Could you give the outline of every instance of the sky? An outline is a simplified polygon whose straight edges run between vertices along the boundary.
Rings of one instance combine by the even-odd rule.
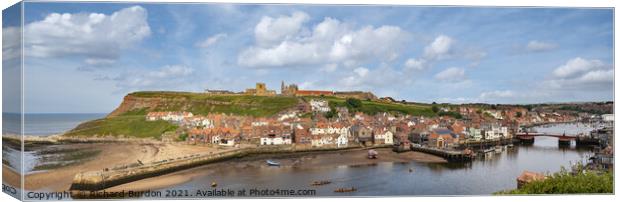
[[[254,87],[256,82],[265,82],[268,88],[279,91],[281,82],[295,83],[303,90],[370,91],[378,96],[417,102],[484,103],[518,104],[552,102],[597,101],[613,100],[613,9],[482,7],[353,6],[218,4],[140,4],[118,3],[55,3],[27,2],[24,9],[24,74],[25,111],[32,113],[68,112],[72,113],[109,112],[119,105],[126,93],[144,90],[167,90],[200,92],[206,89],[222,89],[238,91]],[[19,31],[16,24],[3,24],[3,35],[8,36]],[[9,44],[3,46],[3,54],[10,54],[12,49]]]

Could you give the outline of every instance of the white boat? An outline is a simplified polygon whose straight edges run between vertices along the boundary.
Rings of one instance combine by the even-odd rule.
[[[269,160],[267,160],[266,163],[270,166],[280,166],[280,163],[278,162],[273,161]]]
[[[499,146],[499,145],[495,147],[495,152],[497,153],[501,153],[503,150],[502,146]]]

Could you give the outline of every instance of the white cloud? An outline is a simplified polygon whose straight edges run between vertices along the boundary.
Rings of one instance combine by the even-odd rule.
[[[20,57],[21,53],[21,31],[19,28],[15,27],[4,27],[2,33],[3,37],[2,38],[2,58],[3,62],[7,61],[11,61]]]
[[[320,82],[326,88],[338,90],[365,90],[372,91],[376,93],[381,93],[387,90],[394,90],[392,89],[384,88],[393,84],[397,81],[402,81],[406,82],[407,79],[405,75],[384,64],[375,69],[371,69],[364,67],[358,67],[336,80],[332,80],[328,78]]]
[[[129,91],[136,90],[162,90],[167,89],[169,90],[177,88],[181,85],[186,83],[187,77],[192,75],[195,69],[182,65],[167,65],[155,70],[139,70],[133,69],[132,71],[126,72],[112,78],[99,78],[99,80],[111,80],[116,81],[116,86],[121,89]]]
[[[364,76],[368,75],[369,70],[366,68],[361,67],[357,68],[353,71],[356,73],[361,77],[366,77]]]
[[[427,67],[427,63],[426,60],[422,59],[415,59],[411,58],[405,61],[405,70],[422,70],[426,68]]]
[[[550,77],[534,85],[523,90],[514,91],[514,90],[493,91],[483,92],[477,99],[483,102],[523,103],[526,99],[532,102],[538,102],[552,98],[556,99],[560,97],[581,100],[582,96],[590,93],[610,91],[613,89],[614,75],[614,71],[613,67],[598,60],[590,60],[578,57],[569,60],[563,65],[558,67],[551,73]]]
[[[227,34],[225,33],[219,33],[221,34],[217,34],[197,43],[196,44],[197,47],[204,48],[208,48],[222,39],[227,37]]]
[[[338,64],[333,64],[333,63],[331,64],[327,64],[322,67],[324,68],[321,68],[321,71],[328,72],[333,72],[338,68]]]
[[[435,79],[443,81],[452,82],[459,82],[464,80],[465,78],[465,70],[464,68],[450,67],[452,68],[448,68],[440,72],[435,75]]]
[[[96,58],[86,58],[84,62],[89,65],[109,65],[115,63],[116,61],[112,59]]]
[[[43,20],[31,22],[24,27],[25,42],[24,43],[26,56],[41,57],[83,56],[92,62],[99,59],[113,60],[118,58],[121,50],[128,48],[134,45],[150,35],[151,31],[147,21],[147,10],[139,6],[128,7],[108,15],[97,13],[79,13],[75,14],[65,13],[52,13],[46,16]]]
[[[448,57],[450,53],[452,45],[455,41],[453,39],[445,35],[441,35],[437,37],[436,37],[434,41],[429,45],[425,47],[424,53],[424,57],[430,60],[438,60],[443,59]]]
[[[533,40],[527,43],[526,50],[529,51],[534,52],[538,52],[552,50],[558,47],[556,46],[558,45],[551,43],[547,42],[543,42],[535,40]]]
[[[609,69],[607,70],[596,70],[588,72],[581,76],[577,78],[577,81],[585,83],[593,83],[606,82],[612,84],[614,79],[614,71],[613,69]]]
[[[409,71],[414,70],[421,70],[425,69],[429,67],[436,61],[443,60],[451,57],[453,53],[453,47],[454,41],[451,37],[444,35],[438,35],[429,45],[425,46],[423,55],[418,59],[410,58],[406,61],[404,65],[404,69]],[[467,51],[463,57],[474,60],[475,65],[484,57],[486,56],[486,52],[476,51]]]
[[[482,94],[478,97],[482,100],[489,100],[489,99],[493,100],[507,98],[515,97],[516,93],[510,90],[506,90],[500,91],[501,90],[497,90],[495,91],[491,91],[480,93]]]
[[[575,77],[592,70],[601,69],[606,67],[600,60],[588,60],[578,57],[570,60],[565,64],[557,68],[553,72],[553,76],[560,78],[568,78]]]
[[[291,16],[281,16],[276,19],[265,17],[256,27],[256,44],[242,51],[238,58],[238,64],[250,67],[272,67],[314,65],[339,64],[346,66],[357,66],[365,61],[374,60],[389,61],[397,58],[403,43],[407,38],[407,33],[397,26],[381,26],[376,28],[372,26],[366,26],[359,29],[354,29],[350,26],[335,19],[326,18],[311,29],[302,26],[308,15],[295,13]],[[274,23],[279,25],[283,31],[269,36],[262,36],[268,32],[264,27],[274,26]],[[270,31],[278,30],[273,27]],[[308,32],[299,31],[308,29]]]
[[[254,31],[257,44],[262,47],[268,47],[279,43],[285,40],[293,38],[300,30],[305,22],[309,20],[310,18],[306,13],[302,12],[295,12],[290,16],[280,16],[274,19],[274,18],[267,16],[263,16],[260,21],[256,26]]]

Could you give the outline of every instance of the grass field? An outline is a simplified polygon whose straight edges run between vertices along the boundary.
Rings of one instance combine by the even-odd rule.
[[[298,100],[294,97],[264,96],[236,95],[210,95],[202,93],[168,92],[137,92],[129,95],[147,98],[153,97],[170,99],[165,105],[160,105],[150,111],[188,111],[198,115],[206,115],[210,113],[223,113],[259,117],[271,116],[296,105]],[[127,112],[122,115],[144,115],[148,112],[145,110],[135,110]]]
[[[382,112],[399,113],[412,115],[417,116],[436,116],[436,113],[433,112],[430,105],[419,105],[409,104],[393,103],[389,103],[374,101],[370,101],[362,100],[361,102],[362,104],[360,108],[356,109],[364,113],[372,115]],[[324,99],[328,101],[331,107],[347,107],[346,99],[342,98],[327,96],[322,97],[303,97],[307,100],[314,99]]]
[[[86,137],[95,136],[119,136],[143,138],[150,138],[148,137],[159,139],[164,132],[176,130],[177,126],[165,121],[146,121],[144,115],[128,115],[124,116],[120,116],[95,120],[86,122],[79,125],[75,128],[65,134],[68,136],[82,136]]]

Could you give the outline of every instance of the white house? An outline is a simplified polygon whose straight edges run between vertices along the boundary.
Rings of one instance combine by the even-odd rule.
[[[324,146],[331,145],[335,144],[335,138],[331,135],[319,135],[321,136],[316,136],[312,138],[311,145],[314,147],[320,147]]]
[[[279,121],[283,121],[284,120],[297,118],[297,112],[293,111],[286,113],[280,115],[278,119]]]
[[[215,126],[213,120],[211,120],[205,117],[201,116],[195,116],[193,117],[188,117],[184,119],[184,125],[188,125],[193,127],[197,127],[212,128]]]
[[[485,129],[485,139],[490,140],[496,140],[501,138],[505,138],[509,137],[508,130],[508,128],[504,126],[494,125],[492,125],[489,129],[488,127],[486,131]]]
[[[220,135],[213,135],[211,139],[211,143],[214,144],[219,144],[221,139]]]
[[[250,124],[254,127],[261,126],[265,126],[269,125],[269,122],[265,121],[254,121]]]
[[[602,120],[606,122],[614,122],[614,114],[605,114],[601,115]]]
[[[342,147],[346,147],[348,144],[348,139],[349,139],[346,135],[342,135],[342,134],[338,136],[336,142],[338,148]]]
[[[330,110],[328,103],[326,100],[318,100],[312,99],[310,102],[310,104],[312,111],[319,112],[329,112]]]
[[[260,138],[260,145],[287,145],[292,144],[292,141],[290,137],[284,136],[278,136],[271,134]]]
[[[234,140],[236,139],[228,139],[224,140],[220,140],[219,143],[220,146],[230,146],[230,147],[234,146],[236,141]]]
[[[482,138],[482,132],[479,128],[469,127],[468,127],[466,131],[465,131],[468,138],[470,139],[477,140],[481,140]]]
[[[394,134],[390,131],[384,128],[385,129],[375,131],[374,137],[375,141],[375,143],[380,144],[393,145],[394,141]]]

